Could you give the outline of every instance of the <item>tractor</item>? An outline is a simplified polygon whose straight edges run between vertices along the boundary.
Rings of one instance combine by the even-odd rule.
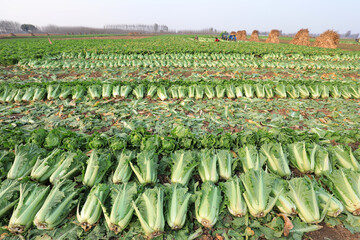
[[[234,34],[230,34],[227,32],[222,32],[221,35],[221,39],[224,40],[232,41],[236,41],[236,35]]]

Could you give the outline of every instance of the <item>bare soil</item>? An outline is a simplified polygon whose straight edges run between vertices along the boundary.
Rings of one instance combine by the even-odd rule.
[[[341,225],[335,226],[337,227],[332,228],[328,226],[324,223],[322,223],[323,228],[317,231],[306,233],[303,239],[310,240],[358,240],[360,239],[360,235],[359,233],[355,234],[353,234],[343,226]]]

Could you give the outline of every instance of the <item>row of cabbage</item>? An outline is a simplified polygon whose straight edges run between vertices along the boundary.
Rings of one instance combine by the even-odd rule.
[[[356,61],[360,60],[360,56],[359,54],[349,55],[344,54],[326,55],[314,55],[308,56],[310,55],[294,54],[273,53],[269,53],[271,54],[266,54],[262,56],[263,59],[267,59],[286,60],[302,60],[323,61]]]
[[[194,99],[220,99],[227,98],[231,99],[242,98],[265,98],[269,99],[273,98],[312,99],[342,98],[345,99],[360,99],[360,88],[356,85],[336,85],[316,84],[307,86],[292,84],[287,85],[283,84],[272,85],[268,84],[250,84],[234,85],[228,84],[226,85],[220,84],[216,86],[196,84],[188,86],[184,86],[174,85],[169,87],[153,84],[146,85],[142,83],[135,87],[128,85],[97,84],[86,87],[81,85],[71,86],[64,86],[60,84],[53,84],[46,87],[32,87],[20,88],[4,86],[0,91],[0,103],[11,102],[23,102],[44,100],[67,99],[80,100],[86,98],[94,99],[127,98],[131,98],[140,99],[147,98],[164,100],[173,99],[183,99],[187,98]]]
[[[187,53],[180,53],[158,54],[120,54],[108,53],[82,52],[78,53],[74,52],[66,52],[54,57],[48,57],[54,59],[80,59],[103,60],[171,60],[230,60],[234,59],[239,60],[252,60],[256,58],[256,55],[246,54],[236,54],[214,53],[195,53],[191,54]],[[262,55],[262,59],[290,60],[299,60],[322,61],[356,61],[360,60],[360,55],[356,54],[350,55],[343,54],[327,55],[312,55],[294,54],[272,53]]]
[[[53,60],[74,59],[100,60],[128,60],[126,61],[133,60],[230,60],[234,59],[239,60],[251,60],[255,59],[255,55],[243,54],[236,54],[206,53],[195,53],[191,54],[187,53],[180,53],[158,54],[115,54],[111,53],[105,54],[94,53],[89,52],[83,53],[78,53],[73,52],[69,53],[63,53],[60,55],[53,57],[48,58]]]
[[[6,174],[8,179],[16,179],[28,176],[37,181],[42,182],[50,181],[51,183],[78,175],[82,170],[86,169],[82,177],[83,184],[90,187],[103,181],[111,169],[115,169],[111,177],[113,184],[128,182],[134,172],[138,182],[142,184],[152,184],[157,182],[157,176],[159,161],[159,154],[162,156],[162,164],[171,166],[170,182],[187,185],[195,169],[203,182],[209,181],[217,183],[221,179],[228,179],[237,172],[247,172],[251,170],[267,169],[271,172],[281,177],[290,177],[292,174],[290,166],[305,174],[313,174],[320,176],[332,173],[333,169],[349,169],[353,171],[360,171],[359,156],[359,151],[354,152],[349,148],[339,145],[335,147],[327,148],[314,143],[297,142],[292,144],[284,145],[277,143],[268,143],[263,145],[258,149],[253,145],[245,145],[244,147],[232,150],[224,149],[211,150],[207,149],[195,150],[178,150],[169,154],[158,153],[154,150],[144,150],[140,151],[127,149],[112,152],[106,149],[92,149],[89,159],[79,150],[72,150],[66,151],[57,147],[49,153],[35,144],[30,143],[15,146],[15,154],[8,151],[1,151],[0,162],[2,166],[1,177]]]
[[[96,225],[103,213],[110,230],[118,233],[126,228],[135,213],[147,237],[154,237],[164,232],[165,222],[174,230],[181,229],[189,217],[188,212],[194,210],[197,221],[205,227],[212,228],[218,220],[222,201],[227,207],[227,211],[235,217],[241,217],[249,214],[255,218],[262,218],[272,211],[299,216],[303,222],[312,224],[321,222],[325,216],[336,217],[345,210],[355,215],[360,214],[359,172],[341,168],[328,172],[317,181],[312,177],[299,177],[285,180],[276,175],[255,167],[236,174],[231,165],[231,152],[225,150],[215,151],[204,150],[197,153],[190,151],[178,151],[170,155],[171,170],[169,183],[159,184],[157,172],[159,166],[157,154],[153,151],[145,151],[138,153],[135,160],[134,152],[125,150],[117,155],[117,166],[112,178],[113,183],[106,181],[106,174],[111,167],[110,154],[105,151],[93,151],[87,161],[85,173],[81,176],[83,187],[71,180],[77,165],[70,162],[78,160],[80,154],[65,152],[56,149],[44,158],[38,157],[40,149],[34,145],[24,145],[18,147],[17,151],[21,151],[23,156],[15,156],[14,164],[8,172],[8,179],[3,181],[0,188],[2,210],[0,213],[4,215],[14,208],[9,224],[10,232],[23,233],[34,224],[38,229],[52,229],[62,224],[77,204],[76,220],[87,231]],[[197,183],[192,183],[195,189],[193,193],[188,188],[193,178],[195,167],[202,180],[200,190]],[[25,171],[29,166],[30,158],[35,166]],[[20,168],[15,169],[16,162],[23,162]],[[220,176],[221,182],[213,176]],[[32,181],[25,177],[30,174]],[[84,199],[79,198],[84,191]],[[48,182],[50,178],[50,184],[40,185]],[[51,180],[54,173],[56,178]],[[131,180],[131,174],[135,175]]]
[[[215,60],[191,59],[187,60],[179,59],[181,60],[173,59],[159,59],[161,60],[154,59],[116,60],[91,60],[81,59],[59,60],[36,60],[36,59],[18,62],[18,66],[26,68],[47,69],[97,69],[110,68],[133,67],[151,68],[162,67],[189,68],[237,68],[241,67],[246,68],[271,68],[284,69],[307,70],[359,70],[360,66],[358,61],[350,61],[338,62],[322,61],[284,60],[280,61],[257,59],[246,60],[233,58],[235,59]]]

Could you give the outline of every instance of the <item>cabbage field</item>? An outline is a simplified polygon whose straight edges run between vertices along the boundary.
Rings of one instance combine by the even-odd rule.
[[[194,41],[192,36],[168,36],[164,35],[138,39],[79,39],[63,40],[53,37],[51,45],[46,37],[0,40],[0,239],[200,239],[204,240],[253,239],[360,239],[360,102],[360,52],[290,45],[249,42],[213,42],[213,37],[201,36],[199,41]]]

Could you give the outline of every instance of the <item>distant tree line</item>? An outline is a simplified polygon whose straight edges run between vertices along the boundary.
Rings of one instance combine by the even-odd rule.
[[[141,24],[124,24],[106,25],[102,28],[95,28],[79,26],[71,27],[53,25],[49,25],[40,27],[32,24],[21,24],[17,22],[13,21],[5,20],[0,20],[0,34],[33,33],[65,34],[69,35],[74,34],[135,34],[219,34],[223,31],[219,31],[213,28],[208,28],[197,30],[170,30],[167,25],[160,25],[156,23],[151,25]],[[350,30],[344,34],[340,34],[340,38],[359,38],[359,33],[352,34]],[[280,35],[285,36],[293,37],[296,33],[290,33],[286,34],[280,31]],[[261,36],[268,36],[270,31],[260,31],[259,34]],[[310,34],[311,37],[316,37],[321,34]]]
[[[111,25],[106,25],[105,24],[104,29],[111,30],[117,30],[131,32],[151,33],[165,33],[169,32],[169,30],[168,26],[164,25],[160,25],[156,23],[152,25],[139,24],[133,25],[129,24]]]

